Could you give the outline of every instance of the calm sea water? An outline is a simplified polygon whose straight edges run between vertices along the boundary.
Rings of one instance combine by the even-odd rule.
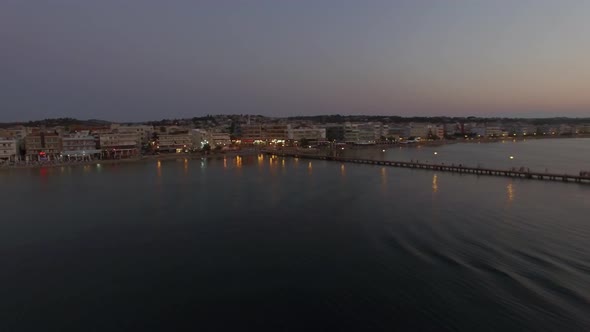
[[[461,164],[466,166],[501,169],[507,169],[525,167],[532,171],[562,174],[577,174],[581,171],[590,171],[590,139],[586,138],[579,139],[533,139],[516,141],[510,140],[491,143],[462,143],[445,145],[436,147],[428,146],[396,145],[391,148],[367,150],[351,149],[346,148],[342,153],[346,156],[401,161],[407,161],[411,160],[430,163]]]
[[[0,331],[114,331],[188,330],[209,331],[393,330],[464,331],[590,331],[590,185],[453,174],[330,162],[250,156],[241,158],[165,161],[130,164],[0,171]],[[506,159],[507,152],[522,160],[544,162],[532,166],[576,171],[587,166],[589,140],[547,140],[535,142],[455,145],[437,148],[438,155],[484,163]],[[386,155],[424,159],[430,148],[387,151]]]

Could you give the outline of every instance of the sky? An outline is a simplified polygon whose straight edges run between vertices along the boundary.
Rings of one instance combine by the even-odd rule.
[[[530,117],[561,116],[590,117],[590,0],[400,0],[125,0],[1,0],[0,5],[0,122],[66,117],[120,121],[142,121],[166,118],[181,118],[214,114],[259,114],[273,116],[332,114],[360,114],[418,116],[519,116]]]

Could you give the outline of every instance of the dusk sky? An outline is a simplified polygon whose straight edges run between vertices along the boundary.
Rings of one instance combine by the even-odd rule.
[[[260,114],[274,116],[332,114],[523,116],[590,116],[590,0],[472,0],[468,1],[418,0],[393,1],[349,0],[233,0],[156,1],[152,0],[79,0],[63,1],[1,0],[0,8],[0,122],[60,117],[93,118],[118,121],[134,121],[198,116],[208,114]]]

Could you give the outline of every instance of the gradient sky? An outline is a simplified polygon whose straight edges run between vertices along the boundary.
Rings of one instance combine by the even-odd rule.
[[[0,5],[0,122],[57,117],[95,118],[119,121],[136,121],[226,113],[250,113],[276,116],[322,114],[337,114],[523,116],[590,116],[590,1],[586,0],[430,0],[379,1],[365,0],[72,0],[1,0]]]

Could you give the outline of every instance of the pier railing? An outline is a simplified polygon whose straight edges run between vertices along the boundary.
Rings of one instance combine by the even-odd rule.
[[[590,176],[584,176],[567,174],[547,173],[524,171],[514,169],[510,170],[463,166],[414,162],[379,160],[320,155],[305,154],[273,151],[265,151],[266,154],[288,157],[332,161],[344,163],[349,163],[375,165],[394,167],[417,169],[430,170],[446,172],[481,175],[511,177],[516,178],[572,182],[590,184]]]

